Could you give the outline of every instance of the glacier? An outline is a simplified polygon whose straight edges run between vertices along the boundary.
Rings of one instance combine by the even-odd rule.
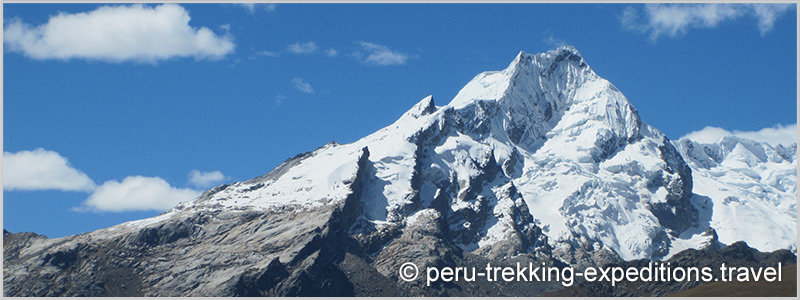
[[[796,253],[797,219],[797,186],[796,143],[786,146],[779,144],[773,146],[765,142],[733,136],[725,136],[715,143],[702,143],[685,138],[675,141],[675,145],[692,168],[693,174],[695,197],[693,201],[703,215],[701,225],[683,233],[681,239],[686,240],[696,239],[697,232],[713,229],[720,243],[729,244],[739,241],[745,241],[749,246],[762,251],[772,251],[780,249],[788,249]],[[671,253],[677,253],[683,247],[675,247]],[[697,247],[689,243],[688,247]]]

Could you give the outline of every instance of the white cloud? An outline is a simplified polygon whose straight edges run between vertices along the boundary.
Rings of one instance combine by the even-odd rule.
[[[732,132],[718,127],[708,126],[700,130],[690,132],[685,135],[681,137],[681,139],[686,138],[702,143],[715,143],[719,141],[723,137],[732,135]]]
[[[785,12],[790,10],[794,4],[752,4],[752,9],[753,9],[757,19],[760,32],[761,32],[762,36],[771,30],[777,18]]]
[[[95,187],[94,181],[81,171],[72,167],[66,158],[62,157],[59,153],[38,148],[32,151],[22,151],[14,153],[3,152],[3,189],[8,191],[19,190],[51,190],[74,191],[92,191]]]
[[[279,53],[271,51],[260,51],[255,54],[271,57],[278,57],[279,55]]]
[[[314,92],[314,91],[311,85],[303,80],[302,78],[293,78],[291,82],[293,83],[295,88],[303,92],[308,93],[310,94]]]
[[[409,57],[407,54],[391,50],[388,47],[374,43],[360,41],[362,42],[358,42],[365,54],[359,51],[353,53],[354,56],[359,59],[363,59],[364,63],[383,66],[390,65],[400,65],[405,64]]]
[[[236,5],[243,7],[249,11],[250,13],[254,13],[256,8],[256,3],[236,3]]]
[[[293,53],[298,54],[310,54],[316,52],[319,48],[316,44],[315,42],[311,41],[303,43],[297,42],[288,46],[287,45],[287,50]]]
[[[619,20],[623,28],[633,31],[639,31],[644,32],[647,30],[646,25],[641,24],[640,21],[639,11],[635,8],[631,6],[629,6],[623,9],[621,16],[620,14]]]
[[[688,133],[680,138],[688,138],[701,143],[713,143],[718,142],[723,136],[735,136],[765,142],[772,145],[780,144],[787,146],[797,142],[796,133],[797,124],[785,125],[779,124],[773,127],[766,128],[756,131],[737,131],[739,130],[730,131],[716,127],[708,126],[701,130]]]
[[[187,176],[189,184],[199,188],[206,188],[212,186],[225,180],[227,178],[220,171],[216,171],[204,172],[197,170],[192,170]]]
[[[80,211],[113,212],[154,210],[166,210],[181,202],[190,201],[200,195],[201,191],[188,188],[179,188],[170,186],[164,179],[156,177],[128,176],[121,182],[114,180],[107,181],[98,186],[84,173],[74,168],[69,164],[68,160],[56,152],[39,148],[32,151],[22,151],[14,153],[3,152],[3,187],[5,191],[24,190],[28,191],[45,190],[78,191],[91,193],[81,207],[75,209]],[[220,171],[203,172],[196,170],[192,170],[187,177],[190,184],[199,188],[203,188],[227,179]]]
[[[754,17],[757,21],[759,30],[762,36],[771,30],[777,18],[792,8],[792,4],[645,4],[643,13],[633,7],[627,7],[623,10],[620,20],[624,28],[650,34],[650,38],[654,43],[660,36],[676,37],[684,35],[692,28],[713,28],[725,21],[729,21],[744,17]]]
[[[262,8],[266,11],[269,12],[273,12],[276,10],[276,6],[278,6],[274,3],[237,3],[235,4],[243,7],[248,10],[248,12],[252,14],[255,13],[257,8]]]
[[[63,13],[50,17],[47,23],[34,27],[17,19],[13,19],[6,24],[3,31],[6,49],[13,52],[20,52],[29,57],[40,60],[49,59],[82,59],[115,62],[131,61],[152,62],[177,57],[193,57],[197,59],[219,59],[232,52],[235,46],[230,35],[218,35],[208,28],[204,27],[197,28],[189,26],[190,16],[184,8],[175,4],[165,4],[153,7],[136,4],[128,6],[102,6],[90,12],[70,14]]]
[[[162,211],[167,210],[182,202],[190,201],[202,194],[195,190],[183,188],[176,188],[171,186],[163,179],[156,177],[128,176],[121,182],[114,180],[107,181],[101,185],[92,193],[78,210],[85,210],[97,212],[117,212],[158,210]]]
[[[338,51],[336,49],[332,48],[331,48],[327,50],[326,49],[325,55],[329,57],[334,57],[338,55]]]

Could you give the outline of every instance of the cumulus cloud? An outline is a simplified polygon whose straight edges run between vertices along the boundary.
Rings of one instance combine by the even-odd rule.
[[[22,151],[14,153],[3,152],[3,189],[8,191],[19,190],[51,190],[74,191],[92,191],[95,187],[95,183],[86,174],[70,165],[67,159],[56,152],[39,148],[32,151]]]
[[[315,91],[314,90],[310,84],[304,81],[304,79],[300,78],[293,78],[291,82],[292,82],[295,88],[303,92],[311,94]]]
[[[3,152],[3,169],[2,179],[4,191],[25,191],[48,190],[77,191],[90,193],[82,206],[74,209],[81,211],[108,212],[142,211],[149,210],[168,210],[180,202],[190,201],[200,195],[201,191],[188,188],[179,188],[169,185],[164,179],[157,177],[128,176],[121,182],[114,180],[107,181],[99,186],[83,172],[71,166],[68,160],[56,152],[39,148],[32,151],[20,151],[15,153]],[[199,188],[203,188],[227,179],[220,171],[203,172],[193,169],[188,175],[189,183]]]
[[[720,23],[746,17],[751,17],[757,20],[757,25],[762,36],[771,31],[776,19],[792,8],[793,4],[644,4],[643,11],[631,6],[624,8],[619,20],[626,29],[650,34],[650,38],[654,43],[660,36],[676,37],[684,35],[692,28],[714,28]]]
[[[192,57],[196,59],[220,59],[234,51],[235,46],[230,35],[219,36],[207,27],[191,27],[189,13],[181,6],[174,4],[165,4],[153,7],[137,4],[128,6],[102,6],[90,12],[70,14],[63,13],[50,17],[47,23],[35,27],[18,19],[13,19],[4,26],[3,32],[6,49],[13,52],[20,52],[31,58],[40,60],[51,59],[67,60],[72,59],[82,59],[112,62],[137,61],[142,62],[154,62],[175,57]]]
[[[192,170],[187,176],[189,184],[196,187],[201,188],[206,188],[212,186],[225,180],[227,178],[220,171],[216,171],[204,172],[197,170]]]
[[[182,202],[190,201],[199,196],[201,192],[191,189],[173,187],[163,179],[156,177],[128,176],[121,182],[114,180],[107,181],[98,187],[93,192],[78,210],[86,210],[96,212],[117,212],[132,211],[167,210]]]
[[[357,43],[361,46],[361,50],[353,53],[353,56],[367,64],[383,66],[390,65],[401,65],[405,64],[409,57],[407,54],[391,50],[386,46],[370,42],[361,41]]]
[[[310,54],[316,52],[319,48],[316,44],[315,42],[311,41],[307,42],[303,42],[305,43],[297,42],[295,43],[288,46],[287,45],[287,50],[293,53],[298,54]]]
[[[730,131],[716,127],[708,126],[701,130],[691,132],[682,137],[691,139],[701,143],[713,143],[718,142],[723,136],[735,136],[765,142],[774,146],[780,144],[787,146],[797,142],[796,133],[797,124],[785,125],[778,124],[776,126],[755,131],[737,131],[739,130]]]

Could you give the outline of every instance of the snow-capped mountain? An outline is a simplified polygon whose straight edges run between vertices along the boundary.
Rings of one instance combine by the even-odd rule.
[[[697,213],[690,203],[692,183],[690,170],[664,135],[642,122],[636,111],[613,85],[596,75],[574,48],[566,47],[546,53],[533,55],[520,53],[505,71],[481,73],[464,87],[448,105],[437,107],[429,95],[393,124],[352,144],[344,145],[331,144],[317,150],[278,177],[270,176],[236,184],[178,208],[183,210],[222,207],[227,209],[264,208],[280,205],[314,206],[345,199],[350,193],[345,182],[363,168],[360,214],[353,229],[355,233],[368,235],[392,227],[403,227],[416,214],[435,209],[445,218],[457,244],[465,250],[492,256],[512,256],[545,245],[544,237],[564,261],[571,262],[574,249],[608,249],[626,259],[660,257],[669,250],[669,235],[676,235],[697,222]],[[370,157],[362,164],[356,162],[368,152]]]
[[[622,93],[590,68],[575,48],[563,47],[541,54],[520,53],[505,70],[478,74],[447,105],[437,106],[431,96],[425,97],[394,123],[355,142],[343,145],[332,143],[291,158],[264,176],[213,188],[192,202],[182,203],[158,217],[122,224],[91,233],[51,240],[33,235],[8,235],[13,246],[4,248],[6,295],[316,295],[533,295],[549,288],[547,284],[510,287],[497,282],[483,286],[456,283],[423,289],[420,283],[402,281],[396,276],[399,265],[413,260],[421,267],[525,260],[575,266],[596,265],[635,259],[661,259],[687,248],[714,247],[744,239],[770,250],[794,247],[796,224],[793,169],[795,148],[757,148],[747,141],[704,146],[686,140],[674,144],[656,129],[645,124]],[[732,218],[776,217],[775,222],[750,225],[784,229],[782,236],[744,233]],[[741,163],[751,163],[764,167],[748,173]],[[48,288],[54,281],[67,290],[55,293]],[[729,195],[712,189],[726,187],[734,192]],[[70,275],[63,270],[81,270],[85,275]],[[705,172],[695,176],[690,166]],[[31,265],[47,266],[31,271]],[[750,214],[749,206],[760,210]]]
[[[796,253],[797,219],[797,172],[796,166],[797,144],[772,146],[766,143],[733,136],[725,136],[716,143],[705,144],[684,138],[673,143],[692,168],[694,192],[693,203],[700,212],[701,218],[700,226],[683,233],[677,243],[683,243],[687,240],[699,240],[692,234],[706,231],[710,228],[715,230],[719,242],[731,244],[737,241],[745,241],[748,245],[761,251],[773,251],[779,249],[789,249]],[[678,246],[670,252],[676,253],[684,247]],[[689,242],[687,246],[696,248],[696,243]]]

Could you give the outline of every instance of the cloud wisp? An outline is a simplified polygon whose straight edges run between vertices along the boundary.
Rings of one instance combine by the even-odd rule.
[[[292,53],[297,54],[310,54],[314,53],[319,50],[319,48],[316,44],[315,42],[311,41],[307,42],[297,42],[288,46],[287,45],[287,50]]]
[[[329,58],[336,58],[341,54],[340,50],[349,53],[349,57],[354,58],[358,61],[365,64],[378,66],[401,65],[406,64],[411,55],[391,49],[386,46],[372,42],[356,41],[356,45],[355,49],[339,50],[333,47],[323,47],[312,41],[299,42],[299,41],[286,46],[285,51],[287,53],[302,55],[314,55],[319,54]],[[280,52],[270,51],[261,51],[255,53],[263,56],[276,57],[280,56]]]
[[[302,78],[293,78],[291,81],[295,88],[305,93],[312,94],[314,93],[314,90],[312,86]]]
[[[252,14],[256,13],[259,8],[260,8],[267,12],[273,12],[276,10],[277,4],[273,3],[254,3],[250,2],[252,3],[236,3],[234,4],[245,8],[248,12]]]
[[[273,57],[277,57],[281,55],[277,52],[271,51],[260,51],[255,53],[262,56]]]
[[[386,46],[370,42],[359,41],[358,44],[361,48],[361,49],[352,53],[354,57],[362,61],[363,63],[368,64],[381,66],[396,65],[405,65],[410,56],[404,53],[392,50]]]
[[[275,105],[278,106],[282,105],[282,104],[289,98],[281,94],[279,94],[275,96]]]
[[[543,35],[542,42],[543,42],[548,45],[555,47],[559,47],[564,46],[569,44],[565,41],[561,39],[557,38],[548,30]]]
[[[10,191],[58,190],[65,191],[81,191],[86,192],[94,190],[96,185],[92,179],[81,171],[71,166],[66,158],[55,152],[39,148],[32,151],[20,151],[15,153],[3,152],[3,190]]]
[[[735,136],[767,143],[774,146],[780,144],[787,146],[797,142],[796,134],[797,124],[784,125],[778,124],[776,126],[755,131],[739,131],[737,130],[731,131],[717,127],[708,126],[700,130],[691,132],[680,138],[688,138],[701,143],[717,143],[722,137],[729,136]]]
[[[625,7],[620,18],[621,25],[626,29],[647,34],[652,42],[656,42],[660,37],[664,36],[673,38],[685,35],[690,29],[701,28],[713,28],[724,22],[748,17],[756,19],[758,28],[762,36],[771,31],[777,19],[792,8],[792,4],[645,4],[641,10],[633,6]]]
[[[336,57],[338,55],[338,51],[337,50],[333,48],[329,48],[329,49],[325,51],[325,55],[329,57]]]

